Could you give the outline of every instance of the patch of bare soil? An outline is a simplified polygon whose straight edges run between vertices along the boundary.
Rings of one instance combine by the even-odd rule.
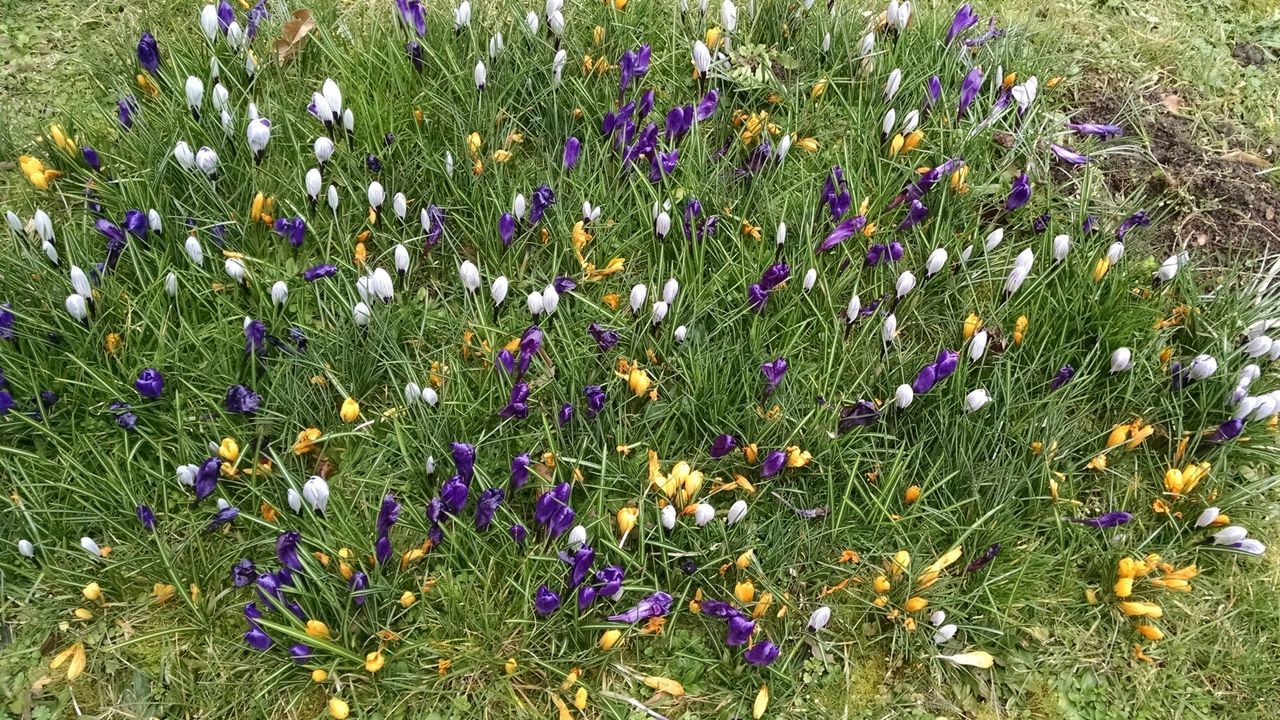
[[[1137,154],[1111,155],[1104,159],[1107,182],[1113,192],[1128,195],[1149,195],[1172,216],[1155,238],[1156,251],[1187,245],[1205,246],[1225,257],[1259,257],[1280,247],[1280,173],[1261,174],[1280,159],[1272,145],[1250,151],[1239,149],[1255,145],[1228,123],[1212,127],[1198,126],[1187,114],[1186,101],[1171,91],[1155,91],[1145,98],[1146,108],[1136,117],[1123,117],[1119,100],[1112,94],[1100,91],[1084,91],[1078,101],[1077,122],[1120,122],[1130,128],[1137,123],[1149,144],[1150,157]],[[1205,147],[1211,141],[1217,148]]]

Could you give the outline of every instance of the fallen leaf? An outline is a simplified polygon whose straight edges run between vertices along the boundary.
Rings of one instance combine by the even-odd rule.
[[[307,35],[317,26],[309,9],[301,9],[293,13],[292,18],[283,24],[281,32],[281,37],[275,40],[273,47],[282,66],[288,63],[292,58],[305,44]]]
[[[1243,151],[1238,150],[1229,152],[1222,156],[1223,161],[1236,162],[1261,168],[1265,168],[1269,167],[1269,163],[1264,159],[1250,153]]]
[[[1160,104],[1168,113],[1175,115],[1181,115],[1182,101],[1180,96],[1171,93],[1161,96]]]

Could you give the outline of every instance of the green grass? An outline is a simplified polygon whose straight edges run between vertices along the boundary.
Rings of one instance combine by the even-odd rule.
[[[545,717],[567,672],[580,667],[592,717],[638,717],[632,697],[674,718],[747,716],[759,685],[771,688],[770,717],[1258,717],[1277,701],[1276,562],[1205,549],[1189,522],[1214,502],[1257,536],[1272,536],[1274,431],[1251,422],[1244,440],[1212,447],[1198,434],[1229,417],[1223,402],[1245,360],[1233,345],[1246,325],[1277,313],[1273,298],[1256,305],[1246,272],[1186,273],[1153,292],[1139,228],[1123,261],[1098,283],[1089,274],[1137,198],[1111,197],[1097,165],[1065,173],[1048,159],[1070,92],[1044,84],[1066,64],[1031,43],[1039,34],[1018,26],[976,54],[981,65],[1041,77],[1041,95],[1008,148],[953,114],[964,64],[938,44],[953,8],[925,6],[897,45],[884,41],[870,79],[851,61],[864,30],[860,8],[839,6],[837,18],[769,3],[739,21],[749,40],[783,49],[799,61],[787,81],[765,89],[722,80],[718,114],[681,141],[679,169],[657,185],[621,173],[596,124],[616,100],[617,75],[583,76],[580,57],[654,44],[654,66],[639,86],[657,88],[657,112],[700,95],[688,72],[687,46],[703,29],[659,5],[636,3],[619,13],[594,3],[571,7],[564,85],[551,87],[550,44],[525,32],[513,3],[477,16],[471,31],[454,40],[444,8],[432,9],[426,73],[414,74],[386,6],[314,6],[319,28],[293,64],[265,66],[251,84],[222,41],[216,46],[238,118],[227,139],[210,112],[198,123],[186,111],[180,86],[188,73],[206,75],[210,50],[193,23],[155,25],[163,54],[159,98],[142,98],[136,128],[120,133],[109,103],[62,118],[79,142],[97,147],[115,181],[95,184],[108,215],[155,207],[165,216],[165,235],[131,243],[102,285],[87,329],[65,314],[66,266],[100,262],[104,245],[82,203],[87,170],[45,143],[38,154],[69,173],[44,193],[18,183],[6,207],[53,214],[64,267],[52,269],[31,239],[8,240],[0,273],[0,297],[13,303],[19,339],[0,345],[0,361],[19,407],[4,417],[0,471],[14,500],[0,507],[5,710],[10,713],[318,717],[330,695],[346,698],[357,717]],[[530,522],[536,490],[574,481],[572,503],[599,557],[628,571],[620,610],[657,589],[673,595],[673,613],[657,637],[628,628],[622,649],[598,651],[606,608],[536,617],[531,599],[539,583],[562,589],[567,568]],[[391,537],[398,555],[427,537],[423,507],[453,470],[449,441],[477,444],[474,489],[505,485],[511,456],[553,452],[557,466],[501,506],[493,530],[475,532],[468,511],[447,526],[445,543],[409,569],[370,567],[378,501],[392,491],[405,505]],[[489,367],[493,352],[529,325],[523,297],[561,274],[583,279],[569,239],[583,199],[605,208],[585,255],[597,265],[624,256],[626,271],[565,295],[530,372],[530,418],[498,420],[512,381]],[[242,609],[254,593],[230,586],[229,569],[241,556],[273,569],[277,533],[292,529],[333,560],[327,569],[309,556],[292,599],[334,631],[331,643],[312,642],[288,613],[263,621],[277,644],[265,655],[245,648]],[[840,436],[835,409],[865,398],[887,399],[942,347],[960,349],[967,314],[1009,337],[1019,315],[1029,319],[1024,342],[960,369],[906,410]],[[364,333],[352,326],[354,239],[365,223],[366,153],[378,154],[388,195],[402,190],[414,204],[405,225],[386,212],[368,242],[369,267],[389,267],[396,242],[412,249],[413,267]],[[1136,592],[1163,605],[1165,641],[1142,644],[1158,665],[1133,660],[1134,632],[1110,594],[1118,558],[1152,553],[1203,568],[1191,594]],[[738,498],[751,504],[744,522],[661,530],[645,461],[651,448],[667,471],[682,458],[708,474],[702,493],[740,473],[758,488],[711,496],[721,514]],[[320,124],[302,109],[326,76],[338,80],[358,119],[355,151],[341,144],[324,176],[343,190],[339,212],[309,211],[301,183]],[[941,245],[955,257],[997,223],[1009,229],[1003,245],[923,283],[895,307],[901,334],[887,354],[879,344],[881,312],[848,330],[839,315],[854,292],[869,302]],[[822,178],[834,163],[845,167],[855,208],[866,196],[879,239],[907,246],[901,266],[862,269],[863,239],[814,257],[832,222],[816,205]],[[723,643],[724,623],[688,611],[695,592],[726,601],[743,578],[776,598],[759,626],[783,651],[772,667],[754,669]],[[201,462],[224,436],[273,463],[271,475],[221,480],[217,494],[242,509],[229,530],[202,533],[214,509],[174,481],[175,465]],[[725,162],[712,159],[737,109],[766,111],[781,130],[819,142],[745,183],[726,174],[750,152],[734,141]],[[918,102],[924,77],[938,72],[946,90],[918,151],[887,159],[879,134],[884,76],[897,65],[906,73],[898,114]],[[928,223],[895,233],[902,212],[885,207],[916,169],[962,154],[970,169],[968,194],[930,190]],[[721,431],[768,449],[797,444],[814,455],[810,465],[767,480],[739,454],[712,461],[706,449]],[[1186,459],[1212,461],[1214,470],[1172,519],[1150,511],[1183,433],[1192,433]],[[540,225],[503,251],[495,228],[513,196],[546,182],[560,199]],[[930,600],[914,631],[873,604],[872,582],[898,550],[910,552],[913,568],[887,593],[894,607],[916,594]],[[746,309],[746,289],[775,258],[773,229],[785,220],[792,277],[758,316]],[[668,276],[682,289],[661,329],[604,301],[643,281],[654,300]],[[939,660],[924,618],[940,608],[961,628],[944,652],[980,649],[997,656],[994,670],[968,670]],[[246,358],[241,319],[249,315],[280,337],[296,325],[310,338],[305,353]],[[328,514],[290,514],[284,493],[315,473],[319,454],[335,465]],[[100,48],[100,102],[136,91],[130,38]],[[255,191],[275,196],[278,215],[304,214],[309,228],[300,251],[246,216]],[[1184,362],[1205,351],[1222,361],[1218,374],[1174,395],[1157,355],[1167,346]],[[512,295],[496,317],[484,292],[464,294],[456,273],[462,257],[512,280]],[[1159,427],[1150,442],[1086,471],[1113,425],[1138,417]],[[179,169],[169,155],[176,139],[219,149],[217,183]],[[266,160],[255,169],[243,142],[247,100],[275,123]],[[704,242],[680,240],[678,209],[692,196],[722,221]],[[229,290],[211,234],[228,222],[227,248],[249,257],[249,287]],[[439,408],[402,408],[405,382],[427,383],[434,362],[446,365]],[[478,97],[469,78],[492,27],[503,27],[507,46]],[[415,214],[428,201],[448,208],[445,242],[424,254]],[[659,399],[633,398],[614,370],[618,355],[637,360],[654,378]],[[335,568],[342,547],[370,574],[369,601],[357,608]],[[263,394],[264,410],[251,418],[223,412],[222,393],[238,381]],[[1006,303],[998,295],[1015,256],[1026,246],[1037,254],[1030,280]],[[999,210],[1013,176],[1026,167],[1037,185],[1030,205],[1007,216]],[[957,544],[965,552],[934,586],[914,591],[909,578]],[[72,683],[48,659],[75,641],[87,648],[88,670]],[[776,395],[762,404],[759,364],[782,355],[792,366]],[[1120,530],[1096,531],[1066,521],[1122,507],[1137,517]],[[161,400],[139,399],[131,382],[144,367],[160,368],[168,384]],[[677,211],[671,237],[652,238],[650,205],[669,196]],[[655,695],[638,680],[647,673],[679,679],[690,693],[680,701]],[[383,629],[395,632],[384,669],[370,676],[361,665]],[[627,504],[640,506],[640,525],[619,549],[614,515]],[[303,427],[324,430],[321,453],[298,457],[289,448]],[[592,321],[620,330],[618,348],[600,354],[584,327]],[[611,399],[598,419],[587,419],[581,388],[602,383]],[[26,398],[48,388],[61,398],[44,420],[31,419]],[[342,424],[337,412],[345,396],[359,398],[363,421],[397,413],[367,426]],[[571,133],[585,141],[581,166],[560,170],[561,143]],[[116,427],[108,403],[129,401],[140,418],[136,433]],[[181,250],[189,215],[207,259],[196,269]],[[1134,370],[1111,377],[1106,358],[1121,344],[1134,348]],[[324,260],[340,266],[339,278],[304,284],[299,270]],[[995,542],[1004,546],[995,563],[970,575],[957,571]],[[962,412],[964,393],[984,386],[995,400],[977,414]],[[482,135],[485,170],[472,176],[464,138]],[[832,625],[817,636],[804,628],[818,604],[833,607]],[[1072,234],[1072,255],[1052,268],[1049,238]],[[318,649],[305,666],[290,663],[285,647],[303,639]],[[1077,149],[1136,152],[1131,140],[1100,144],[1066,136]],[[512,130],[525,136],[505,165],[490,159]],[[142,502],[157,511],[157,532],[143,533],[133,514]],[[263,58],[283,15],[275,9],[254,49]],[[76,543],[86,535],[114,550],[96,563]],[[288,306],[274,309],[267,290],[276,279],[290,283]],[[504,530],[516,521],[531,525],[530,544],[517,548]],[[1154,329],[1179,304],[1190,308],[1186,325]],[[1078,375],[1057,393],[1047,383],[1068,362]],[[797,518],[782,501],[830,512],[816,521]],[[79,589],[100,582],[108,605],[86,604]],[[430,579],[436,584],[406,610],[396,601]],[[746,570],[719,570],[749,548],[757,558]],[[38,545],[37,564],[16,554],[18,537]],[[150,598],[154,582],[176,586],[168,604]],[[1100,235],[1079,235],[1086,214],[1102,219]],[[567,401],[579,416],[560,428],[554,414]],[[820,271],[811,293],[799,287],[807,267]],[[762,241],[742,235],[741,219],[763,228]],[[861,565],[838,564],[842,549],[861,552]],[[163,292],[167,273],[178,275],[176,301]],[[829,55],[817,52],[825,29],[835,28]],[[995,96],[985,91],[972,114],[981,118]],[[823,78],[831,86],[814,102],[809,89]],[[1045,232],[1031,230],[1041,212],[1053,216]],[[324,684],[309,681],[311,667],[331,672]],[[915,505],[902,502],[910,485],[923,488]],[[1272,367],[1254,389],[1274,388]]]

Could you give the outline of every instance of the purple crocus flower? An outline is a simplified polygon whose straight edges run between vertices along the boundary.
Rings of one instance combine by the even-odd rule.
[[[353,595],[353,602],[358,606],[363,606],[367,599],[365,592],[368,587],[368,576],[362,571],[356,571],[352,576],[348,582],[349,588]]]
[[[511,213],[507,212],[502,214],[499,220],[498,227],[500,237],[503,247],[509,246],[514,238],[516,227],[516,222]]]
[[[290,655],[292,660],[298,664],[304,664],[312,657],[312,650],[308,645],[301,643],[296,643],[290,647]]]
[[[139,395],[147,399],[158,399],[162,395],[164,388],[164,378],[160,372],[152,368],[148,368],[143,370],[135,381],[134,386]]]
[[[768,640],[764,640],[757,643],[744,652],[743,658],[753,666],[760,667],[768,666],[776,660],[780,652],[778,646]]]
[[[423,53],[423,48],[421,44],[418,40],[411,40],[406,44],[405,49],[408,56],[416,72],[421,73],[423,69],[424,62]]]
[[[740,613],[740,611],[725,602],[707,598],[702,601],[700,609],[701,614],[710,617],[721,619],[727,619]]]
[[[616,599],[620,596],[625,575],[623,568],[616,565],[609,565],[596,572],[595,579],[598,584],[598,596]]]
[[[568,483],[560,483],[539,496],[535,503],[534,521],[539,525],[548,525],[560,508],[566,507],[571,493],[571,488]]]
[[[553,280],[552,285],[558,294],[563,295],[576,289],[577,287],[577,282],[571,278],[566,276],[558,276]]]
[[[563,426],[572,421],[574,413],[574,408],[572,404],[568,403],[563,403],[557,414],[557,421],[559,426]]]
[[[1097,229],[1098,221],[1094,215],[1088,215],[1082,224],[1082,233],[1086,235],[1092,234]]]
[[[858,215],[847,218],[838,224],[832,231],[815,249],[815,253],[825,253],[860,232],[866,224],[866,216]]]
[[[301,539],[300,531],[289,531],[278,535],[276,542],[276,550],[277,558],[281,565],[292,570],[302,571],[303,567],[297,550]]]
[[[515,523],[509,529],[509,533],[513,540],[518,545],[523,545],[527,537],[527,530],[523,524]]]
[[[519,344],[518,374],[522,376],[527,370],[533,356],[541,350],[544,334],[538,325],[531,325],[522,334]]]
[[[669,611],[673,600],[670,595],[662,591],[658,591],[643,599],[634,607],[622,613],[610,616],[606,619],[612,622],[629,623],[634,623],[643,621],[653,617],[660,617],[666,615]]]
[[[559,596],[542,583],[536,591],[534,604],[537,614],[541,616],[546,616],[554,612],[560,607],[561,601]]]
[[[751,310],[756,313],[763,312],[769,296],[768,292],[758,283],[753,283],[748,288],[748,305]]]
[[[242,414],[254,414],[261,408],[261,396],[241,384],[229,386],[224,399],[224,407],[228,412]]]
[[[1004,207],[1006,211],[1013,211],[1025,205],[1031,197],[1032,193],[1032,189],[1030,181],[1026,173],[1021,173],[1013,182],[1009,195],[1006,200]]]
[[[1051,214],[1046,212],[1036,217],[1033,221],[1033,230],[1037,233],[1043,233],[1048,227],[1052,219]]]
[[[601,353],[605,353],[611,350],[619,341],[619,336],[617,332],[603,327],[596,323],[590,323],[587,329],[590,335],[594,338]]]
[[[336,276],[338,270],[335,265],[324,264],[320,264],[307,269],[303,271],[303,276],[306,281],[310,282],[314,282],[320,279]]]
[[[378,564],[385,566],[392,556],[393,549],[389,537],[390,530],[398,520],[401,505],[395,498],[393,494],[389,493],[382,500],[376,520],[376,532],[377,540],[375,544],[375,553]]]
[[[252,40],[256,37],[257,31],[262,20],[269,18],[270,14],[265,4],[265,0],[258,0],[258,2],[249,10],[247,14],[246,35],[247,39]]]
[[[131,412],[131,406],[126,403],[115,401],[109,405],[109,409],[115,414],[115,421],[118,426],[128,431],[132,431],[136,429],[138,419],[137,415]]]
[[[266,328],[264,323],[260,320],[252,320],[244,325],[245,349],[245,354],[259,354],[264,351],[265,347]]]
[[[958,352],[945,348],[940,351],[935,360],[934,365],[937,379],[941,380],[954,373],[958,367],[959,357]]]
[[[154,74],[158,69],[160,63],[160,59],[157,40],[149,30],[142,33],[137,44],[136,52],[139,63],[147,72]]]
[[[762,274],[761,279],[759,284],[766,292],[770,292],[788,278],[790,273],[790,267],[785,263],[775,263],[765,270]]]
[[[451,452],[455,465],[457,473],[462,479],[469,483],[473,476],[475,460],[475,449],[473,445],[468,443],[451,442]]]
[[[232,522],[239,513],[239,509],[233,506],[229,506],[216,512],[207,526],[204,531],[207,533],[212,533],[228,523]]]
[[[998,28],[996,24],[996,17],[992,15],[989,19],[988,26],[982,35],[975,38],[970,38],[963,41],[964,46],[968,48],[974,48],[979,47],[996,38],[1000,37],[1004,34],[1003,30]]]
[[[1242,433],[1244,426],[1244,422],[1243,418],[1232,418],[1219,425],[1209,439],[1210,443],[1222,443],[1233,439],[1237,437]]]
[[[155,515],[151,508],[146,505],[138,505],[136,508],[136,515],[139,521],[147,531],[154,531],[156,522]]]
[[[133,118],[133,114],[136,109],[136,99],[131,94],[117,101],[117,118],[119,123],[126,131],[131,130],[134,124]]]
[[[1094,136],[1104,140],[1123,135],[1123,129],[1120,125],[1108,124],[1082,123],[1067,123],[1067,127],[1079,134],[1083,135]]]
[[[707,92],[697,104],[694,113],[694,117],[695,121],[700,122],[704,121],[710,117],[717,110],[719,96],[717,90],[713,88]]]
[[[1135,227],[1140,226],[1146,226],[1150,224],[1149,216],[1145,210],[1139,210],[1128,217],[1119,225],[1116,231],[1116,240],[1123,241],[1128,232]]]
[[[1133,517],[1131,513],[1124,511],[1112,511],[1102,515],[1090,518],[1073,518],[1069,521],[1071,522],[1099,529],[1114,528],[1128,523]]]
[[[1000,551],[1001,547],[1001,543],[995,543],[987,548],[980,556],[976,558],[967,565],[963,572],[967,574],[981,569],[994,560]]]
[[[711,457],[716,459],[721,458],[733,451],[736,446],[736,441],[733,435],[725,433],[717,436],[714,440],[711,446],[710,453]]]
[[[760,370],[766,380],[765,395],[771,395],[776,389],[782,380],[788,368],[788,364],[785,358],[780,356],[774,360],[765,363],[760,366]]]
[[[477,531],[484,531],[488,529],[492,522],[497,509],[504,499],[505,493],[501,487],[492,487],[483,491],[478,500],[475,518],[475,527]]]
[[[966,75],[962,83],[958,108],[958,117],[963,118],[968,108],[976,98],[981,89],[984,79],[984,75],[981,67],[973,67]]]
[[[124,230],[141,241],[145,241],[149,225],[146,213],[136,209],[129,209],[125,211],[124,218],[122,225]]]
[[[590,545],[583,545],[573,552],[570,562],[572,566],[569,582],[569,588],[574,589],[583,583],[588,575],[595,558],[595,551]]]
[[[570,170],[574,168],[578,161],[581,150],[581,141],[576,137],[571,136],[566,141],[563,152],[562,162],[564,170]]]
[[[233,586],[238,588],[247,586],[254,583],[257,579],[258,575],[254,564],[252,560],[247,558],[242,558],[233,565],[231,571],[231,577],[233,582]]]
[[[653,109],[655,101],[655,90],[651,88],[642,94],[641,98],[637,106],[637,118],[642,119],[648,116]]]
[[[235,21],[235,16],[234,9],[227,0],[220,0],[217,7],[217,17],[221,31],[225,34],[231,23]]]
[[[841,166],[834,166],[824,180],[820,196],[819,208],[826,204],[833,221],[837,221],[851,208],[851,196]]]
[[[771,477],[781,471],[785,466],[787,458],[786,450],[776,449],[769,452],[765,457],[762,463],[760,476],[766,478]]]
[[[1067,163],[1076,166],[1081,166],[1089,162],[1090,158],[1086,155],[1074,151],[1056,143],[1051,143],[1050,149],[1058,158]]]
[[[920,176],[916,181],[908,183],[903,190],[890,202],[889,207],[894,208],[909,200],[920,199],[935,185],[942,179],[964,164],[964,159],[959,157],[949,159]]]
[[[1071,380],[1075,373],[1075,370],[1072,365],[1066,364],[1058,370],[1051,382],[1051,391],[1055,391]]]
[[[287,218],[283,217],[275,219],[274,229],[277,234],[286,239],[293,248],[297,248],[301,247],[303,243],[306,226],[305,220],[301,216],[297,216],[293,218]]]
[[[442,238],[445,227],[446,213],[444,209],[432,203],[428,203],[426,210],[429,225],[425,245],[428,250],[436,246]]]
[[[511,374],[515,372],[516,363],[514,355],[507,348],[503,348],[496,354],[495,367],[501,367],[506,373]]]
[[[499,411],[499,416],[503,418],[525,419],[528,415],[528,407],[526,402],[530,392],[529,383],[522,381],[518,381],[512,388],[509,401],[507,405]]]
[[[531,224],[537,224],[541,219],[547,208],[555,204],[556,200],[556,196],[550,187],[546,185],[542,185],[535,190],[530,202],[529,217]]]
[[[970,3],[965,3],[957,9],[946,35],[945,44],[949,45],[957,37],[975,25],[976,25],[980,18]]]
[[[879,411],[871,401],[863,399],[842,409],[838,425],[838,432],[842,434],[856,427],[869,425],[875,423],[880,417]]]
[[[588,410],[588,417],[594,419],[604,408],[607,397],[606,393],[600,385],[589,385],[584,388],[584,396],[586,397]]]
[[[927,118],[932,109],[941,97],[942,90],[941,83],[939,76],[935,74],[930,77],[926,82],[925,89],[925,98],[922,104],[920,115],[922,119]]]
[[[898,231],[903,231],[909,229],[925,219],[928,215],[930,209],[917,200],[912,200],[906,215],[898,226]]]
[[[249,623],[250,628],[244,635],[244,640],[251,648],[260,652],[264,652],[268,650],[273,643],[272,639],[267,635],[257,623],[250,620]]]
[[[912,389],[915,394],[922,394],[926,393],[934,387],[938,379],[936,373],[936,365],[932,363],[923,367],[918,373],[912,384]]]
[[[514,457],[511,461],[510,465],[511,475],[510,479],[512,491],[515,492],[522,488],[527,482],[529,475],[529,468],[531,464],[531,459],[529,453],[525,452]]]
[[[725,644],[730,647],[736,647],[746,644],[755,631],[756,623],[741,613],[734,613],[727,618],[727,633]]]
[[[101,171],[101,161],[98,153],[93,147],[86,145],[81,150],[82,157],[88,166],[95,171]]]
[[[455,474],[441,486],[440,498],[444,512],[452,515],[457,515],[464,509],[469,495],[469,486],[467,482]]]
[[[216,487],[221,463],[217,457],[210,457],[203,462],[196,471],[194,484],[195,500],[200,501],[211,495]]]
[[[628,50],[624,52],[618,63],[620,74],[620,95],[624,93],[632,80],[642,77],[649,71],[651,55],[651,47],[647,44],[642,44],[638,50]]]
[[[576,518],[576,514],[574,510],[566,505],[557,509],[548,523],[547,526],[548,535],[553,539],[558,537],[568,530],[574,525]]]
[[[668,141],[677,140],[689,131],[692,126],[694,111],[692,105],[675,106],[667,112],[664,122],[664,134]]]

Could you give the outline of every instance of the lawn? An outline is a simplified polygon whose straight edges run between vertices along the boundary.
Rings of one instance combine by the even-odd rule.
[[[415,30],[415,5],[371,4],[237,7],[204,17],[184,3],[67,18],[55,5],[6,13],[6,50],[3,208],[16,216],[0,265],[0,470],[9,501],[0,505],[0,712],[19,717],[918,717],[1137,718],[1263,717],[1279,699],[1275,537],[1276,368],[1269,143],[1275,139],[1276,22],[1260,5],[1227,19],[1206,6],[976,5],[922,3],[898,24],[878,6],[764,3],[690,8],[637,2],[429,7]]]

